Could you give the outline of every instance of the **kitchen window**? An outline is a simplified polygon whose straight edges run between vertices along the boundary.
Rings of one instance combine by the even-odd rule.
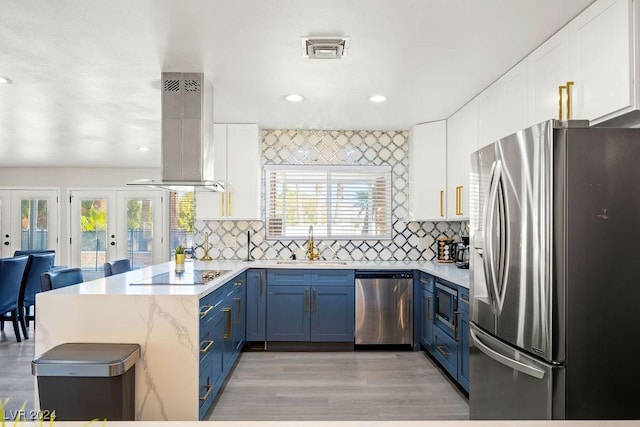
[[[309,227],[313,226],[314,238],[351,239],[391,239],[391,166],[383,166],[265,165],[266,223],[267,239],[295,239],[308,237]]]

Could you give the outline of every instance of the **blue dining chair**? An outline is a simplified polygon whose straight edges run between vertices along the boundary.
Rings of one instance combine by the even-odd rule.
[[[54,253],[55,255],[55,250],[16,250],[14,253],[14,257],[17,256],[21,256],[26,255],[46,253]]]
[[[131,271],[131,264],[129,259],[120,259],[104,263],[104,277],[108,277],[113,275]]]
[[[29,339],[27,329],[30,320],[35,320],[35,297],[37,293],[41,291],[41,281],[40,277],[42,273],[50,271],[54,264],[55,256],[55,252],[40,252],[30,254],[23,276],[18,296],[18,313],[20,316],[19,322],[25,339]],[[29,313],[33,305],[33,316]]]
[[[83,282],[82,270],[79,268],[65,268],[63,269],[58,269],[43,273],[40,275],[41,283],[41,291],[47,291],[77,284]]]
[[[0,259],[0,331],[4,331],[4,322],[9,319],[12,323],[17,341],[21,343],[21,338],[18,325],[19,320],[18,305],[18,296],[22,280],[28,260],[28,256],[17,256],[19,257],[5,258]]]

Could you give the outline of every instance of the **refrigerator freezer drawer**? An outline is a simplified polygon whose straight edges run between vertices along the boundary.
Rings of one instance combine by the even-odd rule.
[[[547,364],[533,358],[519,350],[504,343],[487,334],[471,323],[470,363],[471,367],[470,392],[470,419],[527,419],[531,420],[548,419],[564,419],[564,367]]]

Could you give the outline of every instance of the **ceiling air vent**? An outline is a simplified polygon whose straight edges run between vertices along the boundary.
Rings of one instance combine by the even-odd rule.
[[[350,37],[345,37],[336,36],[332,37],[302,37],[301,41],[302,47],[302,56],[305,58],[320,59],[340,59],[347,56],[350,42]]]

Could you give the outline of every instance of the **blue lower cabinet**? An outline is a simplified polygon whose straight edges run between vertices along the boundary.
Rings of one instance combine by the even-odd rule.
[[[420,308],[420,322],[418,323],[420,327],[420,342],[427,351],[432,352],[433,350],[434,321],[435,301],[434,294],[423,287],[422,287],[419,294]]]
[[[354,338],[355,307],[354,270],[281,270],[275,269],[267,271],[266,332],[266,340],[271,341],[353,342]]]
[[[200,369],[198,395],[199,401],[199,420],[203,419],[212,403],[214,396],[214,381],[211,374],[210,364],[201,365]]]
[[[349,286],[313,286],[311,289],[311,303],[310,340],[313,342],[353,342],[354,338],[355,298],[354,285]]]
[[[245,310],[246,274],[242,273],[223,285],[212,293],[202,298],[200,302],[200,366],[199,397],[199,415],[201,420],[206,415],[239,355],[245,340]]]
[[[268,341],[309,341],[310,337],[310,311],[311,307],[310,294],[310,287],[307,285],[273,285],[269,284],[267,294],[267,320],[266,333]]]
[[[443,331],[438,326],[434,326],[434,341],[433,346],[434,348],[433,355],[450,375],[455,379],[457,379],[458,363],[458,342],[448,334]]]
[[[458,373],[458,382],[468,393],[469,389],[469,316],[468,311],[462,311],[461,309],[459,316],[459,335],[460,339],[459,344]]]
[[[263,269],[255,269],[247,271],[246,294],[246,314],[245,318],[246,324],[246,341],[266,341],[266,271]]]

